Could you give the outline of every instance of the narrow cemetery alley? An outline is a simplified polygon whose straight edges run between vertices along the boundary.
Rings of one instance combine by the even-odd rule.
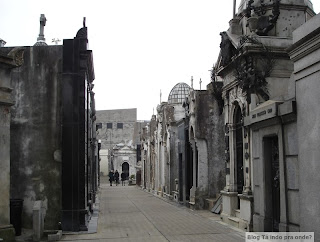
[[[183,241],[257,241],[279,239],[309,242],[320,241],[320,146],[320,0],[148,1],[139,0],[107,1],[106,7],[92,1],[56,1],[44,8],[43,0],[16,1],[2,0],[0,6],[0,89],[0,242],[27,241]],[[126,186],[109,184],[109,180],[126,182]],[[256,235],[251,233],[278,233]]]
[[[191,210],[183,206],[181,206],[142,190],[137,186],[127,186],[116,185],[110,186],[106,180],[102,182],[99,195],[99,213],[97,229],[97,233],[89,233],[83,234],[79,233],[63,235],[62,240],[65,241],[143,241],[153,242],[158,241],[205,241],[244,241],[244,232],[240,231],[221,223],[219,216],[204,210]]]

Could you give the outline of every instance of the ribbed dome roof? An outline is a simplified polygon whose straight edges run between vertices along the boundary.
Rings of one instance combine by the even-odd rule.
[[[177,83],[172,89],[169,95],[168,99],[168,103],[171,104],[177,104],[181,103],[182,104],[185,98],[186,97],[187,97],[192,89],[188,84],[184,83]]]
[[[48,46],[45,41],[38,41],[33,45],[36,46]]]

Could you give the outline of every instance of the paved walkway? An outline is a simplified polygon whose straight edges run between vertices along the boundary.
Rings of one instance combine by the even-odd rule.
[[[218,216],[208,211],[193,211],[183,206],[177,205],[176,203],[170,202],[146,192],[135,186],[114,186],[110,187],[107,183],[101,184],[100,195],[100,208],[97,233],[91,234],[85,234],[63,235],[62,241],[112,241],[137,242],[146,241],[150,242],[163,241],[202,241],[224,241],[233,242],[244,241],[244,233],[234,229],[221,223]]]

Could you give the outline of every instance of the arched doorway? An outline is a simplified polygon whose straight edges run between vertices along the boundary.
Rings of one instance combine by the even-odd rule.
[[[125,161],[122,165],[122,171],[125,175],[127,181],[128,180],[129,174],[129,164],[126,162]]]
[[[241,109],[237,102],[235,109],[234,117],[235,137],[235,173],[236,177],[237,189],[238,194],[242,194],[244,184],[244,180],[243,159],[243,129],[242,116]],[[240,207],[240,202],[238,199],[238,210]]]

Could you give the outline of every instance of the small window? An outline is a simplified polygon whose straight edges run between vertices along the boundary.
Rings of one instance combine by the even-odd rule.
[[[107,129],[112,129],[112,123],[107,123]]]
[[[117,123],[117,129],[123,129],[123,123]]]

